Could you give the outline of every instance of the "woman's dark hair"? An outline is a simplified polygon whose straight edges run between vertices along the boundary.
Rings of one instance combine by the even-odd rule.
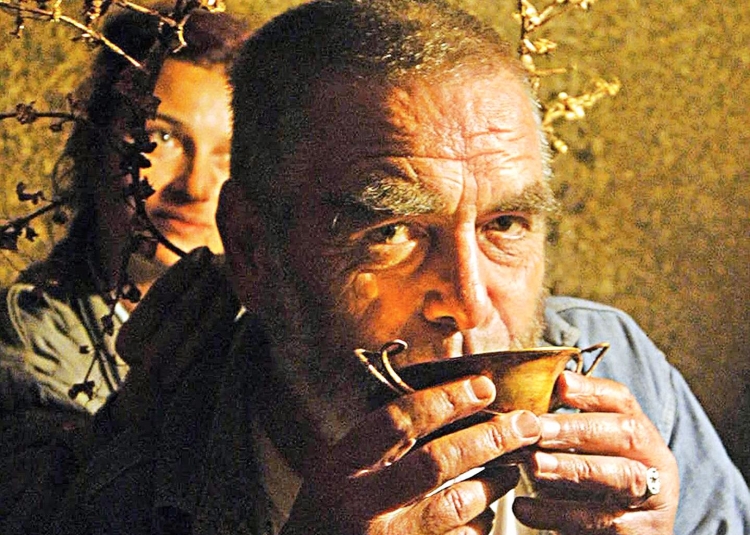
[[[70,197],[72,205],[78,210],[75,227],[89,227],[93,216],[93,196],[95,188],[107,183],[113,178],[107,175],[111,170],[107,161],[120,140],[113,139],[111,129],[114,122],[128,107],[133,108],[147,102],[164,59],[174,59],[208,67],[216,65],[228,67],[241,45],[250,34],[247,22],[225,13],[195,9],[187,15],[183,32],[185,46],[180,47],[176,30],[153,15],[127,10],[121,11],[109,17],[102,33],[129,56],[142,64],[146,70],[146,75],[134,67],[128,59],[106,47],[96,56],[89,78],[80,86],[77,97],[81,105],[83,119],[77,122],[68,140],[57,171],[58,187]],[[164,5],[154,8],[167,17],[170,13],[170,7]],[[151,86],[135,83],[145,77],[152,80]]]

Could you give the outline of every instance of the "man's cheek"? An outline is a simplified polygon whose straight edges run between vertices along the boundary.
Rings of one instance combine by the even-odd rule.
[[[401,326],[407,321],[410,313],[404,302],[413,300],[407,294],[409,290],[400,285],[396,284],[379,274],[371,272],[363,272],[354,275],[346,286],[344,301],[344,305],[350,321],[355,325],[355,330],[363,343],[376,344],[381,344],[389,340],[398,334]]]
[[[380,293],[379,285],[377,277],[374,273],[360,273],[355,276],[353,283],[353,290],[355,299],[359,302],[366,304],[375,300],[379,297]]]
[[[380,287],[377,277],[374,273],[366,272],[349,275],[347,281],[341,285],[342,290],[334,293],[340,296],[337,304],[338,312],[344,312],[355,323],[360,323],[364,318],[372,315],[379,299],[380,293]]]

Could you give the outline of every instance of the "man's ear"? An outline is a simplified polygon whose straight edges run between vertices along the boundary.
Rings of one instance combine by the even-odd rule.
[[[248,197],[246,192],[239,181],[230,179],[222,185],[216,217],[217,224],[223,243],[227,262],[230,272],[230,281],[238,297],[247,308],[252,309],[252,300],[258,293],[257,288],[261,273],[260,260],[260,252],[264,246],[261,219],[256,207]]]

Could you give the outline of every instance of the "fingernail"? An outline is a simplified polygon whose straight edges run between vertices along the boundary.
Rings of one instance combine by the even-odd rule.
[[[529,411],[520,411],[513,416],[512,423],[514,429],[522,438],[537,438],[540,434],[540,425],[539,420],[536,415]]]
[[[553,439],[557,437],[560,432],[561,428],[560,424],[557,420],[550,416],[543,415],[539,418],[541,425],[541,433],[543,439]]]
[[[559,463],[556,457],[552,455],[539,451],[534,453],[534,462],[536,466],[538,474],[554,472],[557,468]]]
[[[471,388],[477,399],[481,401],[491,399],[495,396],[495,389],[494,385],[490,379],[484,376],[479,376],[474,378],[470,382]]]

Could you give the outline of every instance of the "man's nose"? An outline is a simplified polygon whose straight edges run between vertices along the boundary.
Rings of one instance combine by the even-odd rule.
[[[464,331],[480,327],[489,323],[493,308],[488,286],[487,273],[483,268],[482,253],[477,242],[474,226],[469,230],[457,233],[438,247],[426,268],[426,283],[422,313],[426,320],[448,330]]]

